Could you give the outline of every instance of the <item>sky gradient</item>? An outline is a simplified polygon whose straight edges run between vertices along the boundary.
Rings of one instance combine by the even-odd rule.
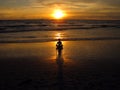
[[[95,19],[102,20],[100,19],[107,20],[120,20],[120,0],[0,0],[0,19],[50,19],[52,18],[51,15],[55,9],[59,8],[60,9],[61,9],[67,14],[65,18],[68,19]]]

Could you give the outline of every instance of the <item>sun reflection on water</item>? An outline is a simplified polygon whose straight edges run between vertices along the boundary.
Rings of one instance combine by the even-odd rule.
[[[61,33],[56,33],[56,39],[62,39],[62,37]]]

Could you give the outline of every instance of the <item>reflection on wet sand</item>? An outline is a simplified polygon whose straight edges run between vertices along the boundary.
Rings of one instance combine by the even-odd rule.
[[[58,48],[57,52],[57,56],[56,61],[58,69],[57,74],[57,82],[58,88],[59,90],[63,90],[64,88],[64,81],[63,72],[63,68],[64,60],[62,54],[62,50],[61,49],[59,50]]]

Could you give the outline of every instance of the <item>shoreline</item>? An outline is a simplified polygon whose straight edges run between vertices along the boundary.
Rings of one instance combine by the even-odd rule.
[[[60,39],[63,41],[98,41],[111,40],[120,40],[120,37],[100,37],[98,38],[78,38],[64,39]],[[50,42],[54,42],[58,40],[56,39],[53,40],[53,39],[50,40],[34,40],[32,41],[28,40],[14,41],[0,41],[0,44],[4,43],[2,44],[7,43],[39,43]]]

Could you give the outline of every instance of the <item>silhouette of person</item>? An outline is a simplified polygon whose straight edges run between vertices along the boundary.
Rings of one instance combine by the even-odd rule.
[[[61,55],[63,47],[63,45],[60,39],[58,39],[58,41],[56,45],[56,48],[58,52],[58,55]]]
[[[61,49],[62,50],[63,49],[63,45],[60,38],[59,40],[58,38],[58,41],[56,45],[57,47],[57,49]]]

